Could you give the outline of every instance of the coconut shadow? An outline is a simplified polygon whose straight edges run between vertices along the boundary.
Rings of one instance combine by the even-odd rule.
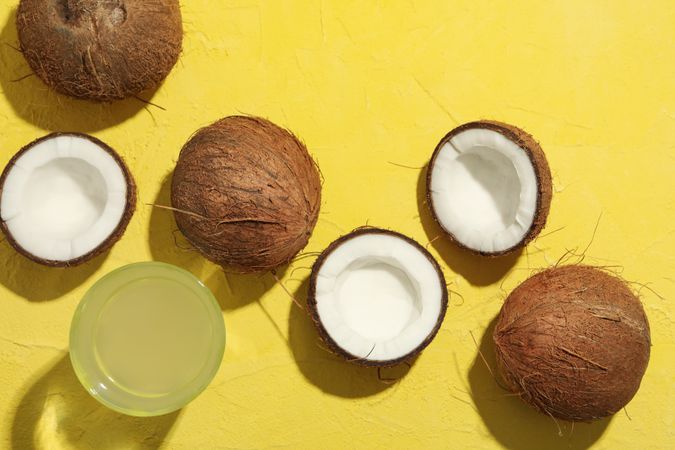
[[[153,260],[164,262],[175,265],[189,271],[202,280],[213,293],[223,310],[230,310],[237,309],[256,301],[275,285],[275,281],[271,273],[253,274],[245,274],[225,273],[220,267],[203,280],[201,275],[210,264],[189,242],[178,229],[174,216],[174,212],[160,206],[171,207],[171,185],[173,172],[163,178],[160,189],[151,205],[142,204],[138,207],[151,209],[149,232],[149,245]],[[282,277],[286,267],[277,269],[277,276]]]
[[[492,335],[497,320],[496,316],[488,326],[480,342],[480,355],[478,352],[468,372],[468,376],[472,399],[480,416],[490,432],[500,444],[506,448],[521,450],[538,450],[543,449],[558,450],[584,450],[589,448],[603,435],[612,418],[606,418],[590,423],[574,423],[556,419],[562,431],[562,436],[559,435],[557,426],[553,419],[537,411],[525,403],[518,397],[501,388],[482,360],[481,353],[493,372],[497,366]]]
[[[378,368],[364,367],[346,361],[322,347],[323,344],[308,313],[295,304],[291,302],[289,318],[288,342],[296,363],[301,372],[306,379],[325,393],[344,398],[360,398],[374,395],[397,385],[396,381],[402,379],[408,372],[416,360],[410,361],[411,366],[403,364],[394,367],[381,369],[378,374]],[[308,276],[294,293],[296,300],[302,305],[306,305],[309,282]]]
[[[514,266],[522,253],[522,248],[508,255],[492,258],[474,254],[465,249],[461,248],[448,239],[439,225],[433,218],[426,200],[426,183],[428,164],[419,173],[417,184],[417,198],[418,214],[424,230],[431,244],[452,271],[461,275],[471,284],[477,286],[486,286],[501,280]]]
[[[44,130],[63,131],[92,132],[102,130],[123,122],[143,110],[148,104],[142,100],[131,98],[108,104],[75,99],[55,92],[48,88],[37,76],[33,75],[30,67],[20,51],[16,23],[16,7],[11,12],[0,34],[0,85],[16,116],[29,123]],[[151,99],[157,89],[142,93],[142,98]]]
[[[22,297],[33,302],[39,302],[57,299],[81,285],[99,269],[108,256],[108,251],[78,266],[66,268],[47,267],[34,262],[20,254],[2,237],[0,244],[0,284]]]
[[[118,448],[133,448],[141,446],[145,448],[156,449],[160,447],[179,415],[180,411],[157,417],[140,418],[123,415],[112,411],[95,400],[79,383],[73,370],[67,353],[65,352],[47,372],[31,384],[16,408],[11,431],[11,448],[33,450],[48,443],[53,445],[57,434],[61,442],[66,441],[69,447],[80,449],[95,449],[104,450]]]

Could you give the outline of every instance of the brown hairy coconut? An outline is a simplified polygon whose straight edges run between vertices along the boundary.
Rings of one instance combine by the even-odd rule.
[[[508,388],[543,413],[569,421],[589,421],[614,414],[627,404],[637,391],[648,363],[650,351],[650,334],[647,318],[640,302],[622,280],[593,267],[573,265],[549,269],[535,275],[516,288],[506,300],[499,315],[494,332],[498,371]]]
[[[552,186],[550,170],[545,156],[539,144],[530,134],[515,126],[495,121],[482,120],[461,125],[444,136],[435,149],[428,166],[427,177],[427,201],[434,219],[451,240],[461,247],[471,252],[486,256],[499,256],[520,250],[538,235],[546,223],[552,195]]]
[[[154,88],[165,78],[177,61],[181,50],[183,30],[178,0],[21,0],[17,14],[17,26],[21,50],[35,74],[50,87],[61,93],[78,98],[106,102],[133,96],[147,89]]]
[[[134,181],[124,161],[113,149],[101,141],[89,135],[77,133],[53,133],[28,144],[11,159],[0,177],[0,229],[5,235],[9,244],[27,258],[44,265],[58,267],[69,267],[84,263],[107,251],[121,238],[135,210],[136,190]]]
[[[409,237],[386,229],[363,227],[341,237],[324,250],[313,266],[310,278],[307,303],[309,312],[321,338],[332,351],[346,360],[363,366],[388,367],[413,359],[430,344],[440,328],[447,309],[448,295],[444,276],[437,262],[427,250]]]
[[[321,185],[318,168],[305,147],[294,135],[267,120],[255,117],[230,116],[198,131],[181,150],[172,180],[172,202],[178,227],[186,237],[205,257],[231,271],[244,273],[267,271],[288,263],[306,245],[318,218],[321,196]]]

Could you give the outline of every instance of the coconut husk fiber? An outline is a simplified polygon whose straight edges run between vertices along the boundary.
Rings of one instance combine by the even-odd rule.
[[[305,147],[293,134],[262,118],[239,116],[230,116],[198,131],[185,145],[181,151],[172,180],[172,203],[178,227],[192,244],[207,258],[233,272],[264,272],[286,264],[306,245],[318,218],[321,199],[321,183],[318,168]]]
[[[499,375],[510,390],[520,395],[522,399],[542,412],[555,417],[572,421],[588,421],[612,415],[625,406],[637,392],[648,363],[650,351],[650,333],[647,318],[640,302],[622,279],[590,266],[572,265],[548,269],[535,275],[516,288],[509,296],[502,307],[494,332],[494,337]]]
[[[63,94],[82,99],[107,102],[127,98],[148,89],[156,88],[171,70],[177,61],[181,51],[183,32],[181,14],[178,0],[21,0],[18,8],[16,21],[21,50],[34,73],[51,88]]]

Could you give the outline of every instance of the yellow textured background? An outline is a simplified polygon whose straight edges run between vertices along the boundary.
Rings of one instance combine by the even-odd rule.
[[[674,369],[675,211],[675,9],[672,1],[437,1],[183,0],[185,39],[180,63],[152,98],[163,110],[131,100],[111,105],[93,105],[53,95],[34,77],[12,83],[30,70],[16,49],[15,1],[3,0],[0,10],[0,165],[23,145],[51,130],[92,132],[125,156],[139,185],[139,207],[125,236],[110,253],[85,266],[69,270],[44,269],[24,259],[0,242],[0,444],[8,448],[155,448],[196,449],[227,448],[388,449],[397,448],[656,449],[675,448]],[[554,174],[555,192],[549,222],[542,236],[521,255],[492,262],[468,256],[440,239],[430,244],[455,292],[441,332],[410,370],[390,369],[381,375],[402,378],[392,386],[378,381],[377,372],[346,365],[320,348],[310,322],[269,276],[225,276],[213,265],[174,244],[172,215],[146,205],[168,202],[167,179],[182,144],[198,128],[234,112],[261,115],[293,130],[304,139],[325,175],[321,217],[307,250],[318,251],[343,232],[366,223],[397,229],[426,244],[438,234],[420,200],[419,170],[392,164],[423,167],[440,137],[459,123],[480,118],[500,119],[524,127],[542,143]],[[500,390],[477,355],[471,332],[492,362],[487,330],[506,294],[535,269],[551,265],[569,249],[581,252],[590,242],[599,217],[598,229],[584,261],[614,267],[640,291],[652,328],[652,357],[641,388],[631,404],[614,418],[589,425],[561,423],[562,438],[552,420],[538,414]],[[206,281],[220,299],[229,340],[222,366],[210,388],[181,412],[153,419],[136,419],[109,412],[88,396],[76,381],[67,358],[67,336],[72,313],[86,289],[101,275],[126,263],[151,259],[179,264]],[[283,282],[302,299],[310,258],[294,263]]]

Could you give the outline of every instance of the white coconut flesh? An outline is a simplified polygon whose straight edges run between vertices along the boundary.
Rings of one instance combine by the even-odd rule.
[[[436,216],[442,227],[468,248],[483,252],[498,252],[512,248],[523,240],[532,226],[536,211],[538,186],[533,164],[526,151],[513,141],[496,131],[482,128],[471,128],[460,132],[444,143],[436,155],[430,178],[431,199]]]
[[[123,218],[127,200],[127,184],[124,172],[115,159],[103,148],[94,142],[76,135],[59,135],[39,142],[24,152],[15,162],[5,179],[0,200],[1,217],[15,242],[27,252],[40,259],[54,261],[69,261],[90,253],[107,240]]]
[[[392,235],[372,233],[360,235],[345,241],[326,257],[317,274],[315,298],[319,320],[332,340],[346,352],[359,358],[376,361],[393,360],[407,355],[417,349],[434,330],[442,312],[443,293],[440,279],[435,267],[419,249],[405,240]]]

